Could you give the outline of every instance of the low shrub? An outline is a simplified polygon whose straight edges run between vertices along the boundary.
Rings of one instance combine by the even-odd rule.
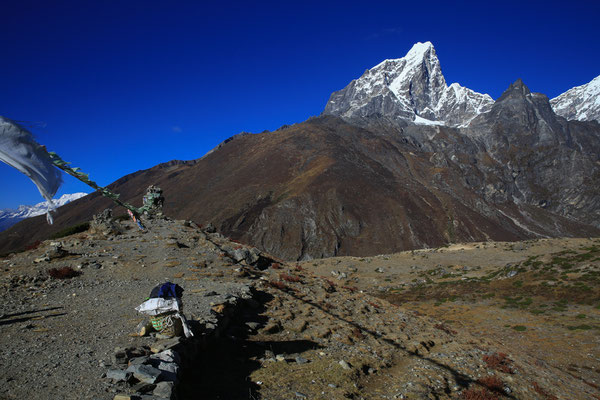
[[[567,326],[567,329],[570,330],[588,330],[592,329],[592,326],[584,324],[580,325],[572,326]]]
[[[335,282],[332,281],[328,279],[324,278],[324,281],[330,286],[334,287],[336,286]]]
[[[40,246],[42,242],[38,240],[31,244],[25,247],[25,250],[32,250],[36,249]]]
[[[68,279],[76,277],[82,274],[80,273],[82,272],[74,270],[72,267],[63,267],[61,268],[53,268],[49,270],[48,271],[49,276],[55,279]]]
[[[276,281],[272,280],[268,282],[271,287],[281,290],[285,290],[288,289],[287,285],[284,283],[280,281]]]
[[[480,378],[478,381],[480,384],[486,387],[490,390],[495,391],[503,391],[504,385],[503,381],[502,380],[495,376],[486,376],[488,377]]]
[[[498,353],[494,353],[490,355],[484,355],[483,360],[489,368],[497,370],[501,372],[513,374],[514,372],[511,366],[512,362],[505,353],[500,352]]]
[[[499,396],[491,392],[484,388],[470,388],[462,393],[462,398],[465,400],[498,400]]]
[[[381,308],[380,305],[377,304],[371,301],[367,301],[368,304],[377,309]]]
[[[352,335],[356,338],[360,340],[366,339],[365,338],[365,336],[358,327],[355,327],[352,331]]]
[[[545,390],[536,382],[534,381],[532,384],[535,391],[539,394],[544,397],[545,400],[557,400],[559,399],[555,396],[550,394]]]
[[[434,325],[434,328],[441,330],[446,333],[452,335],[456,335],[457,333],[457,331],[453,330],[441,323],[437,323],[439,324]]]

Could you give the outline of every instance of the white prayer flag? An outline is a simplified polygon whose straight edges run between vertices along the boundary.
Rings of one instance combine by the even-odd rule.
[[[47,220],[51,225],[52,221],[50,211],[54,209],[52,198],[60,186],[62,182],[61,172],[53,164],[45,148],[34,140],[33,135],[27,130],[12,120],[0,116],[0,161],[1,161],[15,168],[30,178],[34,182],[41,194],[48,202]]]

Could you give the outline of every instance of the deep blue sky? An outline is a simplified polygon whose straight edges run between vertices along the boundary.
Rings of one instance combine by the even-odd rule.
[[[0,115],[27,123],[40,142],[81,168],[103,186],[124,175],[171,159],[197,159],[224,139],[242,131],[259,132],[302,121],[321,112],[331,92],[338,90],[384,59],[403,57],[415,41],[431,41],[435,46],[447,83],[455,82],[496,98],[519,77],[533,90],[553,97],[600,74],[599,1],[525,1],[479,2],[392,1],[288,2],[119,1],[17,1],[3,2],[0,41],[3,56],[0,65]],[[5,164],[0,164],[0,209],[41,202],[41,197],[30,180]],[[58,194],[92,190],[66,175],[64,184]]]

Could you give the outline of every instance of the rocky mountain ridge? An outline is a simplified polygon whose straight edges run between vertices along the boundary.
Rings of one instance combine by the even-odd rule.
[[[457,85],[447,87],[432,43],[417,43],[405,58],[385,61],[343,90],[334,94],[322,116],[270,132],[234,135],[199,159],[187,162],[173,161],[123,177],[109,186],[126,201],[138,206],[147,187],[154,184],[164,189],[166,215],[176,218],[190,218],[202,225],[212,223],[221,233],[287,260],[302,260],[343,255],[363,256],[444,245],[458,241],[509,240],[546,237],[595,236],[600,232],[600,125],[595,121],[570,121],[556,114],[547,96],[532,91],[518,79],[495,102],[483,101],[481,95],[463,91],[463,97],[448,94],[462,92]],[[49,228],[41,218],[27,220],[0,234],[0,254],[15,251],[66,228],[85,221],[113,203],[96,193],[67,206],[56,219],[56,225]],[[462,98],[463,103],[445,107],[449,98]]]
[[[540,93],[533,93],[518,79],[495,103],[491,110],[476,117],[464,133],[483,143],[488,155],[503,166],[503,171],[497,173],[501,180],[495,184],[496,189],[491,190],[492,196],[500,196],[502,202],[509,198],[517,204],[532,204],[580,221],[586,220],[594,226],[600,226],[600,200],[597,186],[600,175],[600,126],[594,122],[567,121],[553,112],[548,97]],[[482,188],[483,193],[491,188]]]
[[[32,206],[20,205],[16,210],[10,209],[4,209],[0,210],[0,231],[5,230],[16,223],[24,219],[40,215],[45,214],[47,209],[47,202],[41,202]],[[88,194],[89,193],[78,192],[80,193],[66,194],[62,195],[59,199],[53,199],[54,207],[58,208],[70,202],[78,199]]]
[[[600,122],[600,76],[598,76],[586,84],[575,87],[552,99],[550,102],[555,112],[559,115],[569,120],[573,120],[590,121],[595,120]]]
[[[478,93],[455,82],[447,86],[438,57],[431,42],[419,43],[415,44],[403,58],[384,61],[363,74],[359,79],[353,81],[345,88],[332,94],[323,113],[348,118],[381,115],[409,121],[419,124],[433,124],[453,126],[465,126],[477,115],[488,110],[494,102],[490,95]]]
[[[438,246],[458,241],[499,240],[517,240],[542,237],[593,236],[600,234],[599,160],[600,134],[597,123],[566,120],[555,115],[546,96],[532,92],[518,80],[495,102],[490,111],[475,118],[466,129],[411,124],[403,126],[383,117],[364,118],[357,124],[331,116],[323,116],[273,132],[237,136],[195,162],[165,164],[124,177],[110,187],[126,201],[139,204],[146,187],[153,183],[165,190],[165,214],[176,218],[188,217],[202,225],[210,223],[228,237],[250,244],[284,259],[299,260],[344,255],[362,256]],[[23,237],[33,242],[56,230],[87,220],[101,209],[112,206],[109,200],[94,194],[69,205],[56,219],[56,226],[49,228],[42,221],[28,220],[0,234],[0,253],[24,246]]]
[[[495,101],[489,95],[476,92],[457,83],[453,83],[448,86],[441,70],[441,65],[432,42],[417,42],[404,57],[397,59],[388,59],[365,71],[361,77],[351,82],[343,89],[333,93],[326,105],[323,114],[334,115],[351,120],[381,116],[392,119],[396,124],[444,125],[454,127],[466,127],[477,116],[490,110]],[[557,114],[569,120],[600,121],[600,75],[588,83],[571,89],[551,100],[551,106]]]

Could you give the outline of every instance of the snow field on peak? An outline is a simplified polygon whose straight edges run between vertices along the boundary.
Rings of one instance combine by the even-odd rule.
[[[0,210],[0,218],[20,218],[24,219],[44,214],[47,212],[48,203],[44,201],[31,206],[21,205],[15,210],[9,209]],[[80,193],[66,194],[57,199],[53,199],[53,203],[56,209],[70,202],[78,199],[88,194],[89,193],[78,192]]]
[[[556,113],[568,119],[584,120],[596,120],[600,121],[600,76],[598,76],[586,84],[575,87],[550,100],[552,107]]]
[[[434,121],[415,115],[413,122],[418,125],[440,126],[446,125],[444,121]]]

